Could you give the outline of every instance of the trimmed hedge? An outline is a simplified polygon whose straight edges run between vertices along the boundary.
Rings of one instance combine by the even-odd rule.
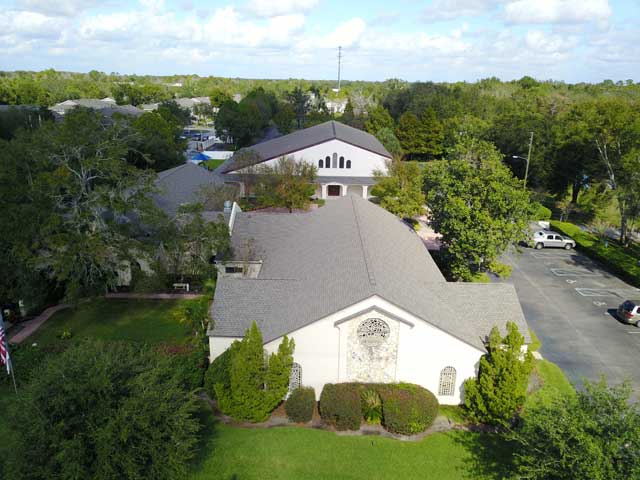
[[[379,392],[382,398],[383,416],[383,426],[392,433],[408,435],[419,433],[431,426],[438,413],[438,402],[436,398],[431,392],[416,384],[399,383],[387,388],[382,388]]]
[[[362,396],[364,392],[371,391],[375,392],[379,395],[382,405],[382,424],[386,430],[393,433],[407,435],[419,433],[430,427],[437,415],[439,406],[436,397],[428,390],[418,385],[407,383],[385,384],[349,383],[325,384],[320,399],[320,413],[323,420],[330,425],[334,425],[339,430],[349,429],[353,430],[358,429],[363,418],[363,411],[368,409],[362,404]]]
[[[315,404],[315,390],[311,387],[301,387],[292,391],[285,404],[285,410],[289,419],[294,422],[301,423],[305,423],[311,421]]]
[[[322,419],[328,424],[333,426],[338,430],[356,430],[360,428],[362,417],[362,413],[360,395],[360,384],[348,383],[340,383],[338,384],[325,384],[321,394],[319,407]]]
[[[640,266],[638,263],[638,254],[634,252],[633,248],[624,248],[618,244],[614,240],[610,239],[606,248],[604,244],[597,236],[582,230],[577,226],[567,222],[551,221],[551,228],[557,231],[572,238],[576,241],[577,248],[588,256],[601,262],[613,272],[631,283],[636,287],[640,287]]]

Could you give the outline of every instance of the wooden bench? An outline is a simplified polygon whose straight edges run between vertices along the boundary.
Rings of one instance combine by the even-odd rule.
[[[189,284],[187,283],[174,283],[173,285],[173,289],[176,290],[184,290],[185,292],[189,292]]]

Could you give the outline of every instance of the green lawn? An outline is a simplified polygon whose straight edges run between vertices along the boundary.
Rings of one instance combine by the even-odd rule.
[[[179,305],[182,300],[141,300],[99,299],[86,303],[82,303],[77,308],[65,310],[57,313],[40,327],[41,328],[25,341],[29,343],[36,342],[43,345],[47,345],[59,341],[57,337],[65,330],[70,331],[73,339],[88,337],[111,341],[124,340],[157,343],[165,341],[170,342],[179,342],[187,338],[189,332],[188,328],[176,322],[172,317],[172,313]]]
[[[509,444],[495,435],[464,432],[460,431],[434,434],[418,442],[407,442],[374,436],[342,436],[326,431],[292,427],[278,427],[267,429],[244,429],[221,424],[214,427],[209,419],[209,427],[204,436],[200,457],[196,459],[190,479],[195,480],[309,479],[432,479],[436,480],[461,479],[504,479],[510,465],[511,452]]]
[[[536,375],[541,382],[541,387],[527,396],[524,407],[525,411],[533,406],[541,404],[548,404],[554,398],[561,396],[575,395],[575,390],[560,368],[555,364],[546,360],[537,360],[532,375]]]
[[[203,165],[210,171],[214,170],[223,163],[224,163],[225,160],[210,159],[202,162],[200,163]]]

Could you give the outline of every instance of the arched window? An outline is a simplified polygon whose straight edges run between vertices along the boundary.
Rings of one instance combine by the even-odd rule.
[[[333,153],[332,166],[332,168],[337,168],[337,153]]]
[[[318,168],[323,168],[324,163],[322,159],[321,158],[318,162]]]
[[[288,388],[289,393],[298,388],[302,387],[302,368],[300,364],[294,362],[291,367],[289,383],[289,390]]]
[[[351,168],[351,160],[347,160],[346,163],[346,168],[349,169]]]
[[[331,160],[330,156],[326,156],[325,161],[325,168],[330,168],[331,166]]]
[[[363,345],[368,346],[373,346],[378,345],[386,340],[390,334],[390,329],[386,322],[379,318],[370,318],[365,320],[358,326],[357,331],[358,338]]]
[[[448,366],[443,369],[440,373],[440,377],[438,395],[441,396],[453,396],[455,391],[456,375],[456,371],[454,367]]]
[[[344,168],[344,158],[342,155],[339,159],[339,168]]]

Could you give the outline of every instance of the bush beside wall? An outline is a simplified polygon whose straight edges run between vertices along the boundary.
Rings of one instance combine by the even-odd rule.
[[[338,430],[355,430],[359,429],[361,423],[362,415],[359,384],[347,383],[341,383],[337,384],[325,384],[320,397],[320,413],[323,420],[328,424],[333,426]]]
[[[419,433],[427,429],[433,422],[437,414],[439,405],[435,396],[428,390],[418,385],[406,383],[388,384],[346,383],[338,384],[325,384],[320,399],[320,413],[322,418],[327,424],[335,426],[339,430],[353,430],[358,429],[363,418],[363,412],[369,410],[363,405],[362,397],[365,392],[374,392],[379,395],[382,405],[382,416],[381,423],[389,432],[407,435]]]
[[[383,426],[392,433],[408,435],[419,433],[427,429],[433,422],[437,415],[438,409],[438,401],[432,393],[419,385],[401,383],[378,389],[382,400],[383,418]]]
[[[301,387],[292,391],[285,404],[285,410],[289,419],[294,422],[301,423],[305,423],[311,421],[315,404],[315,390],[311,387]]]

